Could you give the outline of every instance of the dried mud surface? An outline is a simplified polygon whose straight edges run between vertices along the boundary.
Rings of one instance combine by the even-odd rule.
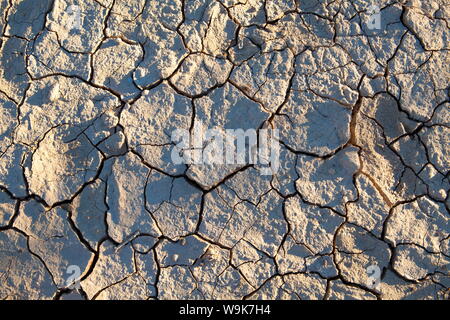
[[[381,0],[381,30],[369,30],[368,1],[358,0],[85,0],[0,0],[0,299],[450,299],[450,101],[450,4],[448,0],[410,1]],[[170,160],[172,130],[190,129],[199,121],[209,127],[258,129],[269,126],[280,130],[280,170],[274,176],[262,176],[257,165],[224,166],[176,165]],[[376,265],[381,271],[379,287],[370,286],[368,267]],[[74,31],[69,24],[74,5],[81,10],[81,27]],[[79,289],[67,286],[74,267],[79,269]]]

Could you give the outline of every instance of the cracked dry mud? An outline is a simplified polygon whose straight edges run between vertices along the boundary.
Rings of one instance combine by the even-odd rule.
[[[449,0],[407,1],[380,0],[381,30],[369,30],[368,2],[361,0],[97,0],[0,0],[0,273],[0,299],[450,299],[450,4]],[[213,166],[173,164],[171,132],[176,129],[192,129],[197,121],[210,128],[241,129],[277,128],[280,133],[280,169],[274,176],[262,176],[256,164]],[[373,264],[381,269],[381,283],[376,289],[369,284],[367,268]],[[73,31],[69,24],[71,5],[80,7],[82,27]],[[68,286],[71,265],[80,269],[78,290]]]

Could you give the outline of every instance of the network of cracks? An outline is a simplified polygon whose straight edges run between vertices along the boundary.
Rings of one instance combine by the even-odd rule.
[[[381,28],[371,29],[367,0],[85,0],[0,0],[0,299],[449,299],[450,290],[450,98],[450,6],[448,0],[410,1],[379,0]],[[280,168],[274,175],[262,175],[257,164],[228,165],[176,164],[170,159],[174,145],[170,133],[177,129],[192,130],[198,122],[210,128],[262,130],[269,127],[279,130]],[[380,270],[378,286],[373,287],[369,270]]]

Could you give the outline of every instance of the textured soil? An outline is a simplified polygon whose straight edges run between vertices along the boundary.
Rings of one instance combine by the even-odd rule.
[[[374,13],[369,10],[370,0],[0,0],[0,299],[450,299],[450,4],[449,0],[405,1],[379,0],[379,28],[373,28]],[[176,129],[190,130],[200,123],[208,128],[255,130],[279,129],[280,167],[274,175],[263,175],[259,164],[175,164],[170,157],[175,144],[170,135]]]

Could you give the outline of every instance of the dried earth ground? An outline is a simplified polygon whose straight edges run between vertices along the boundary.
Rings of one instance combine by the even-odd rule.
[[[448,299],[450,287],[450,101],[450,4],[448,0],[402,1],[381,0],[381,30],[369,30],[368,1],[358,0],[85,0],[0,0],[0,289],[1,299]],[[209,128],[245,129],[270,127],[280,129],[280,169],[274,177],[261,175],[258,165],[227,166],[175,165],[171,160],[171,131],[191,128],[200,121]],[[71,265],[80,268],[80,291],[66,289]],[[382,269],[380,287],[373,289],[368,280],[367,268],[374,265]],[[75,6],[81,11],[81,28],[74,30],[70,24]]]

